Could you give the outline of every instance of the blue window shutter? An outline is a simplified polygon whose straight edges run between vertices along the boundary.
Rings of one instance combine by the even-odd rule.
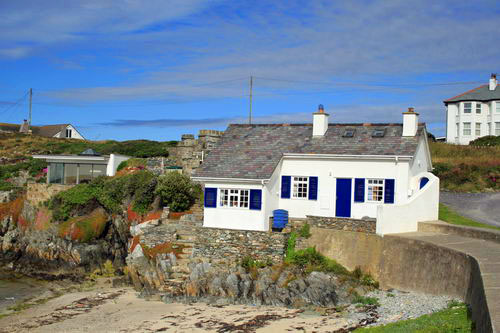
[[[365,179],[363,178],[356,178],[355,181],[355,187],[354,198],[354,202],[364,202],[365,200]]]
[[[394,203],[395,189],[395,180],[393,179],[385,179],[384,198],[384,203]]]
[[[210,208],[216,208],[217,204],[217,188],[205,188],[204,201],[204,206]]]
[[[291,176],[282,176],[281,191],[281,198],[290,198],[291,196]]]
[[[309,184],[308,199],[311,200],[317,200],[318,190],[318,177],[309,177]]]
[[[251,189],[250,192],[250,206],[249,208],[253,210],[261,210],[262,202],[262,190],[258,189]]]

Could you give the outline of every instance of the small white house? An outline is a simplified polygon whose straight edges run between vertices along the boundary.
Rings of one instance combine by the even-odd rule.
[[[129,159],[131,157],[117,154],[101,155],[90,148],[78,155],[32,155],[36,159],[43,159],[48,162],[47,175],[47,183],[52,184],[58,184],[71,185],[90,182],[93,179],[99,176],[114,176],[120,163]]]
[[[229,125],[217,147],[213,149],[191,178],[205,185],[204,226],[209,227],[267,231],[274,209],[286,209],[290,217],[303,218],[309,215],[333,217],[358,218],[368,217],[377,218],[378,233],[386,233],[416,230],[418,220],[437,220],[439,187],[437,178],[430,173],[432,168],[425,125],[418,123],[418,114],[411,108],[403,114],[403,124],[329,124],[329,116],[320,105],[319,111],[313,114],[313,124],[281,124]],[[405,205],[409,214],[413,209],[422,210],[407,220],[409,224],[405,228],[404,213],[400,224],[385,207]],[[414,206],[416,201],[425,201],[424,208]],[[427,198],[423,193],[432,186],[432,192]],[[390,226],[384,225],[378,221],[389,220]]]
[[[481,86],[448,99],[444,101],[447,113],[447,119],[446,142],[456,144],[467,145],[471,141],[484,136],[491,135],[500,135],[500,88],[498,85],[496,74],[492,74],[489,83]]]

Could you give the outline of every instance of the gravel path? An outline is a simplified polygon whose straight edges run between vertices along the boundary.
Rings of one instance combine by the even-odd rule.
[[[446,192],[442,191],[440,194],[440,201],[462,215],[480,222],[500,227],[500,193],[466,193]]]

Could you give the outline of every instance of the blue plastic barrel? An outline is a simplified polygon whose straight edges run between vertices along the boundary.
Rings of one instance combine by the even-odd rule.
[[[278,209],[273,211],[273,228],[274,228],[284,229],[288,222],[288,210]]]

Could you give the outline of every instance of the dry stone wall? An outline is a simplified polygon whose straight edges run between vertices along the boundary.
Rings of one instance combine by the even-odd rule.
[[[234,261],[249,257],[255,260],[266,260],[270,259],[277,262],[283,258],[286,250],[286,241],[289,234],[283,233],[276,233],[253,231],[248,231],[208,228],[199,228],[197,231],[195,245],[193,252],[193,257],[203,257],[210,258],[214,260],[226,260],[229,258]]]
[[[356,219],[346,218],[328,217],[312,216],[308,216],[304,219],[291,219],[289,225],[285,231],[292,228],[299,228],[306,223],[313,227],[327,229],[347,231],[370,233],[374,234],[376,231],[376,219]]]

